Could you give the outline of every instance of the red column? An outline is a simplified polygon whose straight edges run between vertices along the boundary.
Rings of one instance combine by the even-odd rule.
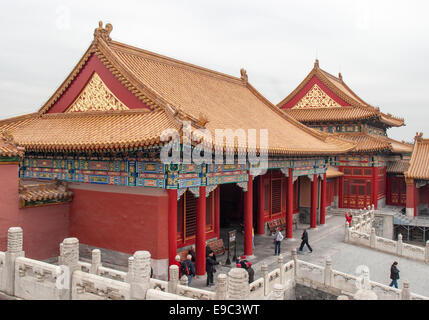
[[[412,216],[416,216],[415,203],[415,198],[416,194],[415,189],[415,184],[413,179],[407,179],[406,177],[406,210],[407,215]]]
[[[214,190],[215,200],[215,216],[216,226],[215,230],[218,238],[220,235],[220,186],[219,186]]]
[[[257,228],[256,233],[262,235],[265,233],[264,212],[264,205],[265,201],[264,192],[264,180],[262,175],[259,175],[258,180],[258,215]]]
[[[202,185],[199,189],[199,196],[197,199],[197,208],[196,231],[196,243],[195,247],[196,253],[196,262],[195,260],[196,274],[199,275],[205,275],[205,264],[206,256],[205,258],[206,237],[205,239],[206,233],[206,187]]]
[[[344,179],[342,176],[338,178],[338,208],[342,208],[345,206],[343,206],[344,188]],[[341,166],[340,168],[339,166],[339,171],[342,172]]]
[[[318,183],[318,175],[314,174],[313,176],[313,180],[311,186],[311,205],[310,224],[310,228],[316,228],[317,224],[317,203]]]
[[[253,255],[252,240],[253,215],[253,182],[252,177],[249,173],[247,187],[247,192],[245,192],[244,202],[244,254],[248,256]]]
[[[326,204],[327,186],[327,182],[326,173],[324,173],[323,179],[321,182],[321,195],[320,214],[320,224],[323,225],[325,224],[326,208]]]
[[[177,255],[177,189],[167,189],[168,195],[168,237],[169,251],[168,249],[169,255],[169,265],[173,264],[175,260],[175,256]]]
[[[294,201],[293,188],[294,190],[293,181],[293,169],[289,168],[287,183],[286,215],[286,238],[293,238],[293,215]]]
[[[373,170],[373,200],[374,208],[377,209],[378,205],[378,167],[374,167]]]
[[[414,216],[417,216],[418,214],[418,208],[419,198],[419,194],[418,189],[415,183],[414,184]]]

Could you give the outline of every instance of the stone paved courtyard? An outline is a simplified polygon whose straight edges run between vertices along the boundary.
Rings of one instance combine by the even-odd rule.
[[[398,261],[398,267],[400,274],[399,286],[402,287],[403,280],[406,279],[410,282],[410,290],[415,293],[429,296],[429,265],[416,261],[398,257],[366,248],[344,243],[344,225],[345,219],[341,216],[328,216],[326,222],[326,226],[318,226],[316,230],[309,229],[309,242],[313,249],[313,253],[310,253],[306,247],[303,254],[298,254],[298,259],[324,266],[326,257],[331,256],[333,269],[343,272],[354,274],[357,266],[361,265],[365,265],[369,267],[371,280],[384,284],[389,284],[390,268],[393,261]],[[255,272],[255,280],[259,277],[262,263],[265,262],[268,266],[268,271],[274,270],[277,266],[277,258],[274,254],[273,237],[265,235],[260,236],[255,235],[255,248],[254,252],[255,256],[247,260],[252,261]],[[295,240],[284,240],[282,243],[281,252],[284,256],[284,262],[291,260],[291,250],[298,247],[300,243],[300,238],[303,228],[309,226],[298,224],[298,230],[294,231]],[[202,277],[193,279],[191,286],[203,289],[214,290],[214,286],[206,288],[206,276]],[[225,266],[217,267],[218,272],[215,275],[215,284],[218,273],[228,273],[231,267],[236,266],[232,260],[231,266]],[[243,252],[242,241],[242,236],[238,236],[237,255],[239,255]],[[218,258],[224,264],[226,260],[226,254]]]

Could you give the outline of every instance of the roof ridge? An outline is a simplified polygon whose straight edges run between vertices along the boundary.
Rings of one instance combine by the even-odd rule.
[[[172,65],[196,72],[199,72],[208,76],[213,76],[217,78],[224,78],[224,80],[228,80],[240,85],[246,85],[241,78],[200,66],[177,59],[173,58],[150,51],[113,40],[107,45],[112,46],[118,46],[121,48],[118,50],[124,50],[131,54],[140,53],[146,55],[146,58],[152,59],[158,62],[167,64]]]
[[[267,99],[255,88],[248,82],[247,84],[247,88],[258,98],[263,102],[273,111],[281,117],[286,120],[315,137],[321,140],[322,141],[326,141],[326,136],[324,136],[322,132],[312,129],[298,121],[284,112],[278,108]]]
[[[23,114],[25,115],[15,116],[10,118],[2,119],[0,121],[0,126],[6,124],[13,122],[22,120],[29,119],[38,115],[38,112],[32,112],[34,113]]]
[[[164,109],[156,110],[151,111],[147,109],[130,109],[126,110],[118,110],[98,111],[76,112],[54,113],[48,113],[41,115],[41,118],[72,118],[96,116],[124,115],[143,114],[148,113],[146,114],[153,113],[164,112]]]

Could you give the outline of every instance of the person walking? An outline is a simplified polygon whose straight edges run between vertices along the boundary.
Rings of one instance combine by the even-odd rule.
[[[398,288],[398,284],[397,281],[399,278],[399,271],[396,266],[397,266],[398,262],[394,261],[392,265],[391,266],[390,275],[390,279],[392,279],[392,280],[389,286],[391,286],[389,287],[395,286],[395,288]]]
[[[187,256],[187,259],[181,263],[181,267],[180,270],[182,275],[186,275],[188,279],[188,286],[190,286],[192,279],[195,275],[195,267],[191,260],[192,260],[192,257],[189,253]]]
[[[214,277],[213,275],[216,270],[214,266],[220,264],[220,262],[215,260],[213,251],[211,251],[206,258],[206,262],[207,282],[207,286],[210,286],[214,284]]]
[[[274,239],[275,245],[275,255],[280,255],[280,246],[281,242],[283,239],[284,238],[281,232],[281,229],[279,228],[277,228],[277,231],[275,235],[275,241]]]
[[[298,251],[302,252],[302,250],[305,244],[306,246],[307,244],[307,246],[311,253],[313,251],[311,247],[308,242],[308,234],[305,228],[304,230],[301,238],[302,240],[302,241]]]

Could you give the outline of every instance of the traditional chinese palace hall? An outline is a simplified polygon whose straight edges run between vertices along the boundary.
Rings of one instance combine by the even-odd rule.
[[[341,74],[336,77],[320,68],[317,59],[312,70],[296,89],[277,105],[285,113],[309,127],[325,132],[331,133],[336,137],[355,143],[356,147],[345,154],[330,157],[329,169],[338,172],[327,181],[327,203],[342,208],[351,208],[358,209],[374,204],[376,208],[385,204],[405,207],[407,198],[404,174],[407,168],[413,148],[412,144],[397,141],[388,137],[387,129],[393,127],[399,127],[404,125],[404,120],[382,112],[378,107],[374,107],[363,100],[346,85]]]
[[[78,237],[82,256],[94,248],[101,248],[104,256],[115,262],[138,250],[150,250],[154,277],[166,278],[168,267],[178,253],[195,244],[197,275],[205,274],[205,242],[221,238],[221,231],[231,226],[244,225],[244,255],[253,255],[252,234],[265,234],[269,222],[282,218],[286,223],[286,238],[294,237],[293,223],[298,220],[314,228],[325,223],[326,207],[336,205],[343,207],[362,207],[383,200],[400,205],[402,200],[401,188],[405,176],[401,166],[410,157],[413,146],[387,138],[385,132],[388,127],[403,125],[403,121],[365,104],[340,79],[330,76],[316,65],[308,77],[279,107],[272,104],[251,85],[245,70],[241,69],[239,77],[224,74],[115,41],[110,36],[113,26],[100,24],[89,47],[64,81],[41,108],[33,113],[0,121],[0,250],[5,250],[7,229],[12,226],[21,226],[25,232],[24,249],[30,258],[45,259],[58,256],[58,244],[66,237]],[[197,164],[180,161],[166,163],[161,161],[162,148],[170,142],[163,138],[171,132],[183,133],[187,125],[199,138],[190,145],[193,151],[210,134],[214,137],[216,130],[268,130],[268,145],[264,147],[258,138],[254,146],[249,140],[212,140],[211,149],[232,152],[235,156],[233,163],[216,163],[209,161]],[[248,161],[239,164],[238,155],[252,151],[268,153],[267,170],[261,170]],[[401,185],[389,194],[388,179]],[[181,139],[178,149],[181,155],[188,151]],[[389,172],[390,166],[397,168],[398,172]],[[198,132],[209,133],[198,136]]]

